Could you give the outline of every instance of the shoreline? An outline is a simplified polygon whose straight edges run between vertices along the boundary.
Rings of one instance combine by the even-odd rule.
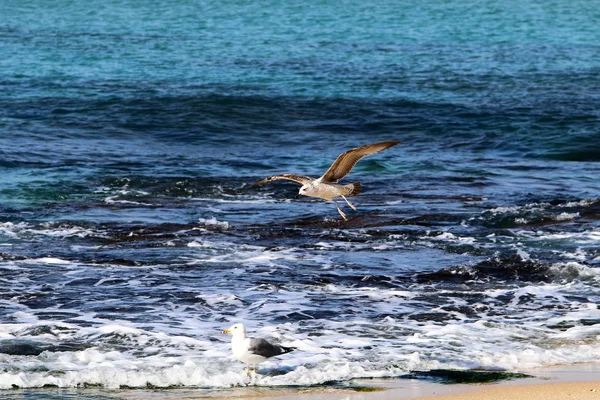
[[[457,389],[439,388],[434,392],[423,393],[414,397],[400,397],[396,393],[389,399],[402,400],[407,399],[422,400],[474,400],[478,399],[495,400],[529,400],[600,399],[600,362],[595,362],[526,369],[515,371],[531,375],[530,378],[503,381],[495,383],[458,385]],[[443,385],[447,387],[455,385]]]
[[[531,375],[531,377],[512,380],[506,380],[493,383],[468,383],[448,384],[419,379],[358,379],[351,381],[357,386],[372,387],[379,390],[370,392],[359,392],[349,389],[315,390],[315,392],[274,395],[257,394],[254,398],[267,397],[271,400],[478,400],[482,399],[491,400],[584,400],[593,399],[600,400],[600,362],[593,363],[583,363],[510,371]]]
[[[559,400],[572,399],[577,400],[600,399],[600,362],[583,363],[513,371],[532,376],[513,380],[506,380],[494,383],[461,383],[455,384],[439,383],[424,379],[354,379],[348,388],[320,387],[286,388],[251,386],[238,388],[209,390],[203,389],[186,389],[164,390],[157,389],[107,390],[73,389],[73,391],[90,398],[130,400],[186,400],[209,399],[254,399],[265,398],[271,400],[477,400],[481,399],[492,400]],[[45,389],[30,389],[29,391],[43,395]],[[20,399],[18,390],[14,392],[9,391],[1,394],[6,395],[13,394]],[[61,392],[66,390],[56,389]]]

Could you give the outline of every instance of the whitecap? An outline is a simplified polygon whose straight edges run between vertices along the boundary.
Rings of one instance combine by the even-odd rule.
[[[205,226],[211,226],[218,227],[224,229],[228,229],[230,228],[230,224],[228,222],[224,221],[219,221],[214,217],[207,219],[203,218],[199,218],[199,223]]]

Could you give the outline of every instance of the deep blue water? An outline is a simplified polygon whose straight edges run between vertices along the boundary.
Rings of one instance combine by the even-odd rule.
[[[232,358],[227,340],[218,332],[235,322],[245,322],[250,332],[299,349],[266,364],[255,385],[311,385],[376,376],[400,377],[411,371],[444,368],[517,369],[597,360],[600,355],[600,244],[600,9],[586,1],[515,2],[483,1],[384,2],[368,4],[358,1],[323,2],[105,1],[4,1],[0,10],[0,389],[50,386],[111,388],[148,387],[214,388],[247,384],[242,364]],[[344,207],[350,220],[342,222],[333,204],[306,198],[294,200],[298,185],[279,181],[256,189],[250,184],[269,175],[292,172],[319,177],[341,152],[366,143],[401,139],[400,145],[360,161],[345,182],[361,181],[365,191],[353,200],[357,211]]]

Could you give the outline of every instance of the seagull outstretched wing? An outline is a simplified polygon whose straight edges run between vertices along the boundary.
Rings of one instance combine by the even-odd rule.
[[[401,141],[389,141],[366,145],[349,150],[339,155],[335,161],[320,179],[323,183],[337,182],[349,173],[358,161],[364,157],[380,152],[399,143]]]

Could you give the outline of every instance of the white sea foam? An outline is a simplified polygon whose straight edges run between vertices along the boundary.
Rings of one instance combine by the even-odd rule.
[[[432,238],[432,239],[437,240],[441,240],[454,242],[462,244],[473,244],[476,242],[475,238],[471,237],[469,237],[457,236],[452,233],[448,232],[445,232],[433,237]]]
[[[509,207],[498,207],[491,209],[485,211],[494,214],[515,213],[516,212],[521,208],[517,206],[513,206]]]
[[[570,202],[554,206],[549,203],[531,203],[521,206],[503,206],[490,209],[485,211],[494,214],[505,214],[509,213],[512,214],[521,212],[526,211],[536,211],[549,209],[554,207],[563,208],[571,208],[575,207],[588,206],[592,204],[598,200],[587,199],[589,200],[585,200],[574,202]]]
[[[600,356],[600,344],[581,344],[579,338],[600,333],[600,327],[578,327],[554,334],[540,325],[535,329],[522,325],[506,325],[484,320],[441,325],[432,322],[410,326],[414,333],[405,330],[406,321],[387,317],[374,326],[366,321],[353,320],[342,323],[332,323],[317,336],[310,336],[297,324],[264,327],[254,333],[289,346],[295,346],[297,350],[261,365],[263,371],[277,370],[276,374],[260,374],[248,379],[243,373],[244,366],[232,358],[228,341],[212,342],[203,337],[207,332],[198,332],[198,338],[180,336],[116,324],[82,328],[69,324],[57,324],[53,335],[44,335],[43,340],[85,339],[100,343],[106,336],[139,346],[140,353],[106,349],[98,346],[70,352],[45,352],[37,356],[0,356],[0,364],[8,363],[14,367],[0,374],[0,388],[55,386],[70,387],[94,384],[108,388],[153,386],[226,387],[250,384],[262,386],[312,385],[361,377],[387,377],[400,376],[411,370],[437,368],[523,368],[569,362],[592,360]],[[0,327],[0,341],[37,324],[11,324]],[[596,307],[583,307],[573,313],[572,318],[600,317]],[[365,337],[364,332],[374,328],[388,333],[386,341],[375,339],[375,330]],[[540,291],[538,295],[554,293],[555,287]],[[522,292],[532,295],[530,287]],[[388,335],[396,330],[395,338]]]
[[[223,229],[228,229],[230,228],[230,224],[228,222],[224,221],[219,221],[214,217],[207,219],[203,218],[199,218],[199,223],[203,225],[204,226],[212,226],[217,227]]]
[[[285,266],[277,261],[307,260],[321,261],[326,265],[329,261],[319,255],[302,253],[299,249],[288,249],[268,250],[262,246],[244,245],[239,245],[234,243],[222,241],[217,242],[208,240],[203,240],[202,242],[194,241],[189,243],[188,246],[206,250],[198,255],[188,262],[192,265],[203,263],[222,263],[234,261],[239,262],[243,262],[248,265],[253,265],[278,266],[283,267]]]
[[[119,189],[108,187],[100,187],[92,193],[99,194],[110,194],[105,199],[104,197],[104,202],[108,204],[127,204],[145,206],[151,206],[152,204],[132,200],[132,198],[139,197],[148,196],[151,194],[145,191],[129,189],[129,184],[128,182]]]
[[[265,204],[288,203],[292,201],[289,199],[275,199],[267,197],[253,196],[248,196],[242,199],[240,199],[238,195],[236,198],[193,198],[193,200],[198,201],[203,201],[208,203],[231,204]]]
[[[78,226],[68,226],[67,224],[43,223],[38,226],[28,223],[21,223],[15,224],[11,222],[7,222],[3,223],[0,223],[0,235],[7,236],[13,238],[19,238],[38,235],[52,237],[86,237],[90,235],[98,236],[99,237],[104,236],[104,233],[95,231]]]
[[[582,207],[586,207],[591,205],[599,201],[600,199],[585,199],[583,200],[577,201],[573,201],[558,205],[558,207],[565,208]]]
[[[443,323],[407,319],[402,315],[412,315],[422,301],[420,291],[375,287],[356,287],[339,284],[318,285],[297,291],[263,287],[250,288],[237,294],[208,289],[200,290],[196,298],[211,309],[237,310],[238,318],[248,323],[251,334],[297,348],[297,350],[261,365],[266,372],[248,380],[243,373],[244,366],[232,357],[229,342],[217,333],[226,325],[189,318],[187,307],[170,308],[168,325],[156,320],[148,329],[148,323],[106,321],[90,315],[77,318],[92,324],[59,323],[42,320],[25,311],[14,313],[15,323],[0,325],[0,341],[12,338],[55,344],[66,342],[88,343],[90,347],[58,352],[46,351],[38,356],[16,356],[0,355],[0,365],[12,365],[0,375],[0,388],[44,386],[75,387],[87,384],[99,384],[106,388],[155,386],[224,387],[249,384],[273,386],[282,385],[313,385],[354,378],[399,376],[415,369],[446,368],[499,368],[512,369],[592,360],[600,355],[600,342],[587,340],[592,335],[598,335],[600,326],[574,326],[565,330],[556,330],[548,327],[567,321],[600,318],[597,306],[566,299],[568,294],[579,292],[576,282],[489,290],[480,294],[492,302],[508,298],[512,299],[502,308],[514,318],[504,320],[501,316],[482,317],[475,321],[455,312],[448,312],[453,319]],[[375,309],[386,316],[377,320],[348,317],[338,321],[314,318],[277,325],[260,323],[260,319],[293,312],[308,316],[325,308],[312,302],[314,298],[328,299],[355,304],[357,315],[363,310]],[[570,304],[570,310],[560,316],[554,315],[544,307],[555,303]],[[463,300],[449,292],[439,291],[438,296],[456,301],[456,305],[464,304]],[[445,312],[441,309],[425,307],[424,311]],[[536,304],[522,303],[531,298]],[[536,312],[522,313],[534,307]],[[520,321],[510,321],[520,314]],[[32,331],[36,326],[44,329]]]
[[[595,267],[587,263],[597,233],[593,227],[581,232],[514,231],[475,238],[464,234],[464,230],[422,235],[416,241],[421,248],[404,251],[407,235],[378,237],[358,231],[328,230],[308,238],[300,247],[269,247],[222,238],[225,232],[191,231],[195,236],[171,240],[182,253],[176,265],[143,265],[82,264],[53,255],[26,260],[3,261],[1,269],[19,268],[22,277],[9,286],[15,292],[1,300],[10,324],[0,325],[0,345],[15,339],[47,348],[40,355],[0,355],[0,388],[56,386],[73,387],[95,384],[108,388],[157,386],[222,387],[241,385],[315,385],[354,378],[400,376],[414,369],[449,368],[513,369],[592,360],[600,355],[599,328],[592,322],[600,317],[596,304],[600,297],[590,292],[589,283],[599,278]],[[574,262],[553,263],[548,270],[553,283],[529,284],[525,282],[467,287],[458,284],[452,292],[440,289],[446,285],[407,283],[403,274],[416,259],[436,270],[456,263],[456,256],[436,250],[447,243],[486,246],[494,241],[527,260],[536,260],[537,254],[528,246],[538,241],[576,244],[570,248]],[[298,349],[261,365],[258,376],[248,379],[243,373],[244,365],[232,357],[228,340],[218,332],[235,321],[246,322],[250,333]],[[79,300],[75,295],[70,302],[56,301],[41,310],[28,306],[40,298],[78,292],[82,286],[92,294],[84,307],[70,304]],[[19,226],[4,225],[9,232],[21,235],[57,227],[27,224]],[[213,218],[198,221],[203,226],[230,228],[227,222]],[[285,275],[302,267],[305,279],[290,279]],[[382,249],[365,260],[365,250]],[[43,282],[32,279],[37,273],[45,275]],[[354,235],[363,241],[348,241]],[[586,301],[580,300],[584,290]]]
[[[556,277],[567,279],[581,279],[585,280],[594,279],[600,279],[600,268],[592,267],[576,262],[566,262],[564,263],[556,263],[552,264],[550,270],[554,273]]]
[[[551,233],[543,231],[516,231],[521,236],[533,239],[546,241],[550,242],[555,241],[562,241],[567,240],[572,243],[576,242],[584,244],[590,244],[597,243],[600,239],[600,230],[596,229],[591,229],[593,230],[574,232],[565,232]]]
[[[55,264],[71,264],[71,262],[69,261],[58,258],[50,257],[42,257],[44,258],[30,259],[26,260],[26,262],[31,263],[36,263]]]
[[[15,237],[17,236],[17,232],[24,229],[29,225],[25,223],[21,223],[15,224],[11,222],[2,222],[4,223],[0,223],[0,234],[10,237]]]
[[[579,212],[569,213],[571,212],[562,212],[558,214],[554,213],[555,208],[569,208],[587,206],[592,204],[597,200],[583,200],[576,202],[571,202],[556,206],[553,206],[548,203],[533,203],[522,206],[498,207],[485,211],[483,214],[501,215],[506,214],[515,215],[515,222],[518,224],[525,224],[529,223],[533,216],[542,216],[557,221],[568,221],[580,218]]]
[[[530,261],[531,259],[531,255],[521,248],[516,247],[516,253],[522,261]]]
[[[121,199],[119,199],[119,196],[109,196],[104,199],[104,203],[111,204],[129,204],[134,205],[149,206],[153,206],[151,205],[153,204],[136,201]]]
[[[554,216],[554,219],[558,221],[563,221],[572,220],[580,217],[580,214],[578,213],[568,213],[564,212]]]

